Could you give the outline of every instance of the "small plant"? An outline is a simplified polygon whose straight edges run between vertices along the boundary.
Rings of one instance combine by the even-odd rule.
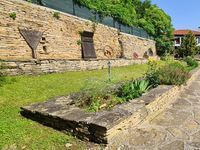
[[[194,68],[198,67],[199,64],[198,63],[195,59],[190,56],[189,56],[185,58],[184,59],[184,60],[190,68],[194,69]]]
[[[78,33],[80,36],[83,35],[83,31],[78,31]]]
[[[97,26],[97,22],[93,22],[92,25],[92,30],[94,34],[96,31]]]
[[[89,112],[96,112],[100,109],[101,103],[100,105],[100,101],[98,97],[93,97],[92,99],[92,103],[90,105],[86,110]]]
[[[11,19],[15,20],[17,16],[16,13],[17,12],[13,12],[9,14],[10,18],[13,18]]]
[[[128,83],[122,86],[121,91],[119,96],[125,99],[126,101],[134,99],[139,97],[144,93],[148,91],[151,87],[149,84],[149,81],[147,80],[135,80],[135,81]]]
[[[88,21],[84,23],[86,24],[84,25],[89,26],[90,22]]]
[[[53,15],[54,18],[59,19],[60,17],[60,12],[54,12]]]
[[[81,45],[82,43],[82,41],[81,40],[77,40],[77,45]]]

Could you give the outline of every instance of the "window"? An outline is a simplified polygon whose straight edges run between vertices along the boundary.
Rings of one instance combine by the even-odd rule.
[[[176,38],[174,39],[175,43],[176,44],[182,44],[180,42],[180,38]]]
[[[200,44],[200,37],[197,37],[197,44]]]

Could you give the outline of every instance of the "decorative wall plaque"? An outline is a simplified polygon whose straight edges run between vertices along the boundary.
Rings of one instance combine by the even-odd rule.
[[[104,56],[106,56],[108,58],[112,58],[114,55],[114,50],[112,49],[113,48],[108,45],[107,44],[104,48]]]
[[[94,46],[93,37],[94,33],[90,32],[84,31],[81,36],[82,44],[82,57],[85,59],[96,58],[96,54]]]
[[[33,30],[23,29],[19,29],[20,34],[21,34],[29,46],[32,50],[32,54],[33,58],[37,58],[36,54],[36,50],[41,38],[43,34],[43,32],[41,32]]]

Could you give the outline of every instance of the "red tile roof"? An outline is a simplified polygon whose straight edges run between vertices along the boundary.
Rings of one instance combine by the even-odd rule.
[[[174,33],[174,35],[184,35],[188,34],[189,31],[193,31],[191,32],[195,35],[200,35],[200,31],[188,30],[175,30]]]

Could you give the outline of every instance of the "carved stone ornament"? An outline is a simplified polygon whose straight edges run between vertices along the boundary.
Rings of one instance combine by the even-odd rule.
[[[23,29],[19,29],[20,34],[21,34],[29,46],[32,50],[33,58],[34,58],[38,57],[36,55],[36,50],[41,38],[43,34],[43,32],[40,32],[35,30]]]

